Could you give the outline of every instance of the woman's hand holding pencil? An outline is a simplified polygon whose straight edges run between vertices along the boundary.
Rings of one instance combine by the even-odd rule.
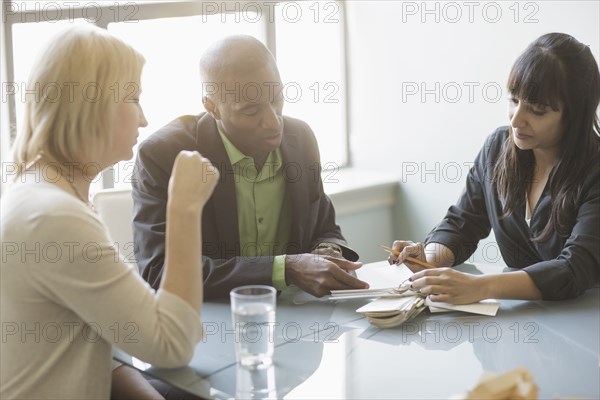
[[[390,253],[388,260],[389,264],[398,264],[403,262],[414,272],[424,269],[431,269],[436,267],[426,262],[424,247],[423,243],[416,243],[408,241],[395,241],[392,248],[380,245],[384,250]],[[418,264],[421,268],[417,267]]]

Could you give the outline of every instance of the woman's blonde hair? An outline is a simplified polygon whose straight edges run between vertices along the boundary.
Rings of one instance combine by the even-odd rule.
[[[39,56],[31,71],[28,81],[23,127],[14,144],[13,157],[19,172],[23,172],[23,168],[42,154],[49,159],[72,168],[83,169],[88,162],[95,162],[111,146],[113,125],[117,105],[138,88],[142,68],[145,61],[142,55],[130,46],[101,28],[88,26],[67,29],[54,37]]]

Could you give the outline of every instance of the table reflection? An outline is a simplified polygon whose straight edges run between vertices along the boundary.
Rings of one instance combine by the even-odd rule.
[[[275,375],[275,367],[272,365],[267,368],[257,369],[249,369],[237,364],[236,371],[236,399],[277,399],[277,393]]]

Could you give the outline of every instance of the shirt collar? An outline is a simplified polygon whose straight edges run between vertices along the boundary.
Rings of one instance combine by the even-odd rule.
[[[245,158],[252,158],[243,154],[226,136],[218,126],[218,130],[226,151],[231,164],[234,165],[236,164]]]
[[[235,165],[245,159],[247,159],[253,162],[253,158],[242,153],[227,137],[221,130],[217,125],[219,135],[220,135],[230,162],[232,166]],[[282,160],[281,151],[279,147],[275,151],[271,151],[267,157],[265,163],[269,163],[269,165],[274,165],[273,171],[277,171],[281,168],[282,164]]]

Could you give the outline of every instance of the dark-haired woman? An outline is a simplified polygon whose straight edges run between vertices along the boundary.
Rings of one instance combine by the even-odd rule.
[[[600,76],[597,64],[589,48],[567,34],[551,33],[542,36],[529,45],[513,66],[508,79],[510,126],[499,128],[487,138],[468,176],[465,189],[456,205],[450,207],[443,221],[430,232],[424,244],[398,240],[392,245],[401,255],[390,257],[390,262],[404,262],[415,272],[420,267],[404,259],[408,256],[417,257],[441,268],[419,271],[411,278],[414,287],[431,296],[431,300],[460,304],[474,302],[486,298],[559,300],[577,297],[600,280],[600,127],[596,112],[600,101]],[[479,241],[487,236],[492,228],[505,264],[520,270],[507,273],[475,276],[447,268],[465,262],[475,250]]]

